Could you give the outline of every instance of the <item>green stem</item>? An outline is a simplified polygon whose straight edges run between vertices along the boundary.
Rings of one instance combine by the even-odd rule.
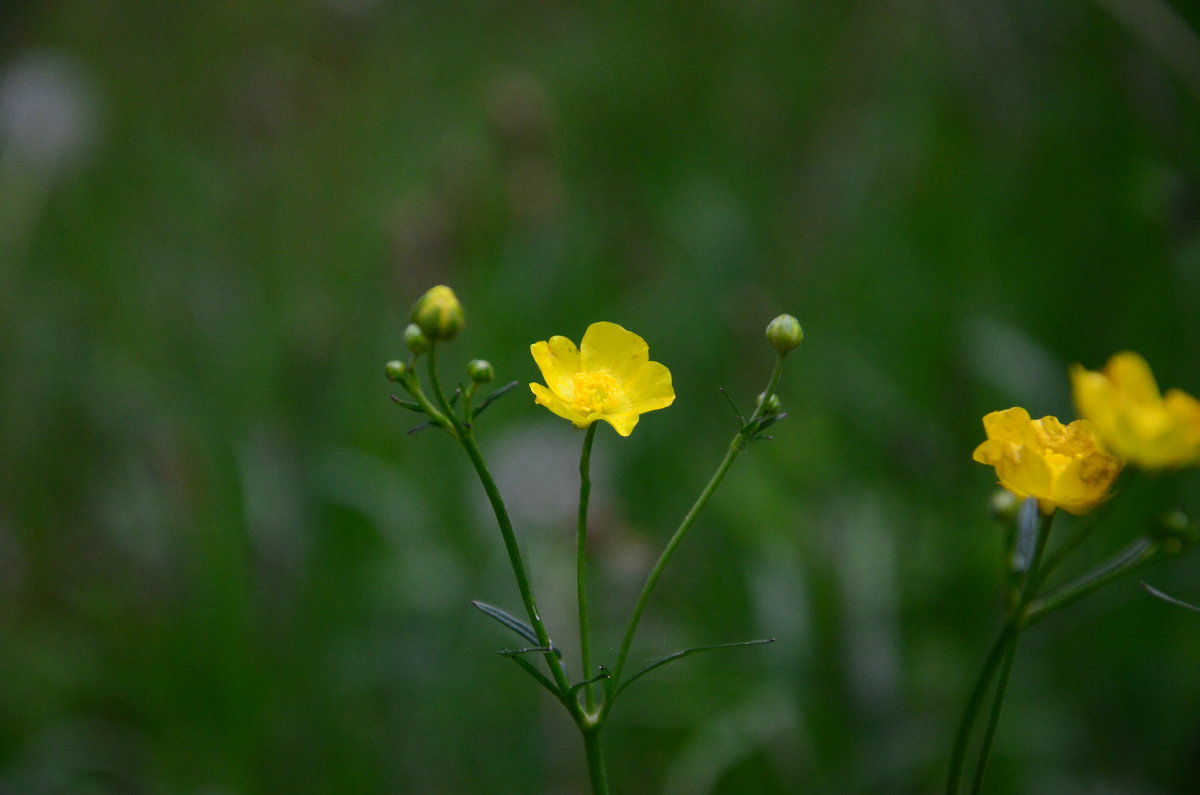
[[[1055,513],[1040,520],[1036,547],[1018,604],[1010,615],[1009,622],[1010,630],[996,691],[978,757],[971,794],[978,795],[981,789],[992,744],[1002,709],[1016,651],[1023,625],[1022,619],[1026,607],[1032,600],[1041,581],[1039,571],[1046,547]]]
[[[582,675],[585,680],[591,676],[590,626],[588,615],[586,576],[587,519],[591,485],[590,478],[590,457],[598,422],[593,422],[588,426],[583,444],[579,465],[580,479],[580,491],[577,526],[577,559],[576,563],[577,591],[582,669]],[[595,709],[594,685],[588,684],[583,687],[587,712],[592,713]]]
[[[611,682],[614,693],[622,674],[635,633],[650,596],[654,588],[674,553],[742,450],[753,431],[754,421],[763,415],[763,402],[757,406],[753,415],[732,440],[724,457],[717,469],[668,542],[648,577],[636,602],[620,647]],[[784,356],[780,354],[777,359],[764,394],[769,396],[774,393],[781,374]],[[612,708],[613,700],[605,702],[602,718]]]
[[[948,795],[955,795],[958,791],[971,730],[974,725],[977,715],[995,671],[1009,645],[1009,639],[1014,629],[1012,622],[1008,622],[990,649],[983,666],[976,680],[959,727],[953,751],[946,791]]]
[[[601,725],[597,725],[591,728],[583,728],[582,730],[593,795],[608,795],[609,791],[604,751],[601,739]]]
[[[436,344],[429,350],[428,371],[435,397],[452,426],[456,436],[464,448],[474,467],[491,505],[496,518],[524,606],[540,645],[548,649],[554,648],[549,634],[537,608],[530,581],[506,506],[471,431],[459,422],[445,398],[436,373]],[[547,651],[544,655],[557,687],[564,695],[570,690],[570,684],[562,662],[554,651]]]
[[[1019,639],[1019,628],[1014,623],[1006,646],[996,691],[983,740],[972,786],[972,795],[978,795],[981,789],[990,750],[997,726],[1012,668]]]

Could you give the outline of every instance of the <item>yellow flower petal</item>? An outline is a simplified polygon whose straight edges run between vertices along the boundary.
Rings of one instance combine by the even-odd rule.
[[[553,336],[547,341],[536,342],[531,347],[531,352],[548,386],[557,393],[564,396],[574,394],[573,377],[580,369],[580,355],[574,343],[564,336]]]
[[[639,420],[639,412],[632,411],[624,414],[606,415],[600,415],[599,418],[609,423],[616,431],[620,435],[624,437],[629,436]]]
[[[673,403],[675,397],[670,370],[658,362],[647,362],[628,382],[626,387],[629,394],[637,396],[632,407],[640,413],[667,407]]]
[[[580,346],[581,356],[581,369],[585,371],[605,370],[618,379],[625,380],[631,377],[649,361],[648,346],[643,338],[617,324],[605,321],[591,324],[585,332]]]
[[[1161,402],[1161,395],[1156,381],[1148,364],[1143,357],[1136,353],[1127,351],[1113,355],[1104,368],[1103,375],[1112,382],[1116,389],[1137,403],[1154,404]]]
[[[590,421],[586,415],[576,410],[567,402],[543,385],[535,383],[529,383],[531,390],[535,396],[535,402],[544,406],[557,415],[576,423],[590,424]]]

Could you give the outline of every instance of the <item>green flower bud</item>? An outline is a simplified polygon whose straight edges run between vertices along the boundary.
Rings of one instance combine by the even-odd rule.
[[[758,396],[757,404],[763,407],[763,416],[773,416],[779,414],[781,409],[781,402],[777,394],[772,393],[769,396],[763,393]]]
[[[388,380],[395,382],[402,382],[407,373],[408,368],[404,363],[398,360],[393,360],[386,363],[385,368],[385,373]]]
[[[485,384],[493,380],[494,376],[494,371],[493,367],[487,360],[475,359],[467,363],[467,372],[472,382],[479,384]]]
[[[1200,540],[1200,531],[1187,514],[1180,510],[1176,510],[1157,518],[1153,525],[1151,534],[1164,554],[1174,557],[1183,554]]]
[[[803,340],[804,334],[803,330],[797,319],[793,315],[783,314],[772,320],[767,327],[766,334],[768,342],[781,354],[785,354],[799,346]]]
[[[429,338],[425,336],[420,327],[416,323],[412,323],[407,326],[404,335],[405,344],[409,351],[415,355],[419,355],[428,351],[431,345]]]
[[[465,324],[463,309],[452,289],[444,285],[438,285],[426,292],[414,305],[411,319],[430,340],[448,340],[454,337]]]

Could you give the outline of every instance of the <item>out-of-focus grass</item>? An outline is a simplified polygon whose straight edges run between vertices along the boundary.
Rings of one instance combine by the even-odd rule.
[[[799,315],[810,338],[790,360],[782,392],[789,419],[739,464],[662,583],[634,650],[643,659],[687,645],[774,635],[777,645],[689,659],[636,686],[608,732],[614,778],[626,792],[928,792],[939,786],[959,710],[997,617],[997,533],[984,514],[991,475],[969,461],[983,412],[1012,405],[1069,417],[1065,364],[1097,365],[1123,347],[1145,353],[1164,383],[1199,393],[1200,147],[1190,6],[1142,2],[1178,27],[1158,39],[1104,4],[608,4],[599,9],[363,2],[168,4],[67,1],[0,8],[0,734],[0,791],[577,792],[583,757],[563,715],[493,650],[509,643],[467,600],[518,605],[497,536],[461,456],[436,434],[404,435],[411,417],[389,405],[380,365],[399,353],[407,304],[433,282],[456,286],[470,318],[446,365],[486,356],[502,380],[534,378],[528,343],[608,318],[639,331],[674,374],[679,400],[624,440],[600,432],[595,500],[597,649],[611,649],[649,563],[721,453],[734,426],[718,386],[749,405],[771,364],[761,327],[780,310]],[[994,792],[1187,791],[1195,776],[1200,625],[1124,583],[1040,626],[1023,643],[992,766]],[[512,498],[538,590],[558,636],[571,638],[570,515],[579,435],[517,392],[486,414],[479,436]],[[1158,502],[1125,501],[1093,556],[1120,546]],[[1156,567],[1154,583],[1195,601],[1194,559]],[[1197,505],[1194,474],[1179,489]]]

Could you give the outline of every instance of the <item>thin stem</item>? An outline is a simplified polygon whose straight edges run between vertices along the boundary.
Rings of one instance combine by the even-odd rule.
[[[593,795],[608,795],[609,791],[604,751],[601,739],[601,725],[582,729],[582,730]]]
[[[755,420],[763,415],[764,399],[757,407],[749,420],[732,440],[724,457],[713,475],[666,545],[658,560],[649,575],[637,600],[623,638],[613,672],[612,684],[615,688],[619,683],[638,624],[654,588],[674,553],[702,510],[713,495],[733,463],[744,448],[749,436],[753,433]],[[769,396],[774,393],[781,374],[784,355],[777,357],[765,394]],[[604,706],[604,715],[611,707],[613,702],[609,700]]]
[[[452,425],[454,432],[470,458],[495,514],[522,600],[540,646],[552,649],[553,645],[546,627],[537,608],[530,581],[506,506],[471,431],[458,421],[446,400],[437,377],[434,344],[429,351],[428,370],[436,399]],[[569,691],[569,681],[562,663],[554,651],[547,651],[544,655],[558,689],[564,694]],[[568,709],[575,711],[568,703]]]
[[[1014,630],[1012,621],[1006,623],[990,650],[973,688],[959,727],[953,751],[946,791],[950,795],[957,793],[964,763],[970,734],[989,684],[1009,644],[1009,640]]]
[[[582,673],[584,680],[591,676],[590,626],[588,614],[586,578],[587,519],[591,486],[590,475],[590,459],[593,442],[599,422],[593,422],[588,426],[583,444],[579,465],[580,479],[580,491],[577,526],[577,555],[576,568]],[[585,698],[586,710],[590,713],[595,710],[594,685],[588,684],[583,687]]]
[[[1022,620],[1025,608],[1032,600],[1041,581],[1038,575],[1049,537],[1055,513],[1040,520],[1036,547],[1019,601],[1009,618],[1010,633],[1006,644],[1005,653],[996,690],[978,757],[971,794],[978,795],[981,789],[992,744],[1002,709],[1015,654],[1023,625]]]
[[[981,789],[992,742],[994,737],[1007,688],[1019,639],[1019,628],[1014,627],[1006,645],[1004,657],[994,698],[982,744],[971,791],[973,795],[978,795]]]

